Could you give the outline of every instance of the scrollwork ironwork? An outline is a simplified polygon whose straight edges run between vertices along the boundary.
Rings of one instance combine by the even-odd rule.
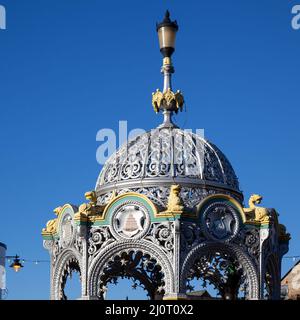
[[[103,227],[93,228],[90,230],[90,234],[88,240],[88,254],[90,255],[90,259],[104,246],[105,246],[116,240],[112,237],[110,230],[108,226],[101,226]]]
[[[163,223],[152,223],[149,231],[147,236],[144,239],[152,242],[157,245],[166,252],[166,254],[170,257],[172,257],[174,249],[174,223],[170,222],[167,222]]]
[[[238,181],[233,169],[226,157],[216,146],[193,133],[176,128],[157,128],[139,136],[131,140],[120,148],[106,163],[98,179],[96,190],[100,191],[102,186],[113,183],[134,179],[160,178],[164,177],[171,178],[175,176],[185,179],[195,179],[215,182],[233,189],[239,192]]]

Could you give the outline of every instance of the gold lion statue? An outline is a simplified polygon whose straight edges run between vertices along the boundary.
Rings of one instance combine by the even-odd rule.
[[[270,213],[268,208],[257,206],[257,204],[260,204],[263,198],[262,196],[257,194],[254,194],[250,196],[249,201],[249,207],[247,208],[243,208],[243,210],[248,220],[257,222],[262,223],[269,223],[271,218]]]
[[[51,220],[49,220],[46,225],[46,228],[43,228],[42,232],[51,233],[55,233],[57,228],[57,218]],[[58,207],[53,210],[53,212],[54,212],[56,216],[58,216],[62,209],[62,207]]]
[[[86,216],[93,216],[97,215],[102,214],[104,209],[106,205],[98,205],[97,202],[97,196],[95,191],[89,191],[85,193],[85,198],[90,202],[88,203],[84,203],[79,206],[79,210],[78,211],[75,215],[75,218],[78,218],[78,216],[80,217],[81,215]],[[113,193],[111,198],[115,197],[115,193]]]

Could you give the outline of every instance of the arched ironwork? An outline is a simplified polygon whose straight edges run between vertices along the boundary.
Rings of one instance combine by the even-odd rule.
[[[89,294],[95,298],[104,299],[108,283],[116,283],[118,278],[128,278],[133,280],[133,286],[142,286],[148,293],[149,299],[161,299],[165,292],[169,292],[174,284],[174,278],[171,265],[164,252],[145,241],[128,241],[120,244],[116,244],[109,246],[100,252],[95,258],[94,262],[90,268],[88,278]]]
[[[182,291],[187,291],[192,289],[190,283],[192,279],[201,279],[205,288],[207,283],[212,284],[222,299],[234,300],[239,298],[250,299],[258,299],[259,291],[257,272],[255,266],[246,254],[235,245],[212,243],[207,243],[199,245],[190,252],[184,262],[181,272],[181,281]]]
[[[81,279],[81,274],[80,257],[72,250],[69,249],[62,252],[55,265],[53,268],[53,284],[52,286],[53,290],[52,294],[55,300],[68,300],[64,290],[67,282],[68,277],[71,277],[73,272],[78,272]]]

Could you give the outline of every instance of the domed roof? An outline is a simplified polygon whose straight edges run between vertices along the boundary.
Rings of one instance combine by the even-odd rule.
[[[202,186],[206,188],[212,187],[224,189],[240,193],[239,188],[238,180],[231,165],[225,156],[216,146],[199,136],[190,132],[172,126],[170,127],[159,127],[136,137],[124,145],[108,159],[99,176],[96,186],[96,191],[101,194],[116,188],[134,188],[156,186],[167,186],[175,183],[185,186],[193,187]]]
[[[126,143],[108,159],[99,176],[95,187],[98,204],[107,204],[113,196],[129,192],[142,193],[161,207],[166,207],[171,185],[177,184],[181,186],[180,191],[180,197],[188,208],[192,208],[207,196],[219,193],[223,193],[231,196],[242,202],[244,197],[239,189],[238,180],[230,163],[221,151],[214,145],[201,137],[186,130],[179,129],[172,121],[172,114],[182,111],[185,104],[183,94],[178,90],[173,92],[171,80],[174,69],[171,58],[171,53],[162,52],[164,57],[161,72],[164,78],[162,92],[158,89],[152,93],[152,105],[156,113],[162,111],[164,118],[163,123],[157,128],[138,136]]]

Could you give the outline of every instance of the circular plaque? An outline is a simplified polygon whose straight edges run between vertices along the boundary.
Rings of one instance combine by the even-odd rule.
[[[136,239],[142,238],[147,232],[149,228],[150,224],[150,219],[148,209],[141,203],[137,201],[126,201],[115,208],[112,217],[111,224],[112,228],[112,232],[117,238]]]
[[[206,208],[201,216],[201,229],[203,233],[208,239],[216,241],[228,242],[232,240],[238,233],[240,226],[240,218],[239,214],[236,209],[229,205],[223,202],[214,202]]]

